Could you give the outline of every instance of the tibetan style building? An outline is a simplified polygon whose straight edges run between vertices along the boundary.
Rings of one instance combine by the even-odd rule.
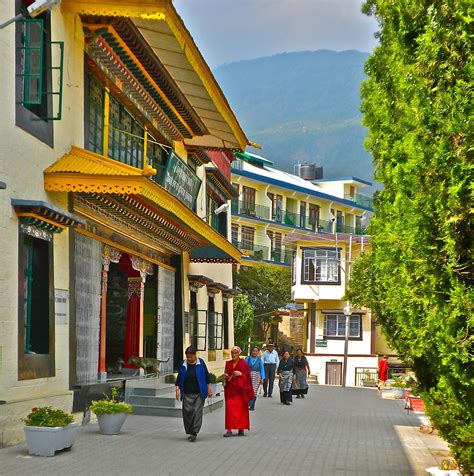
[[[0,31],[2,99],[0,121],[0,178],[4,187],[0,191],[0,269],[0,447],[22,439],[21,420],[33,406],[51,405],[82,412],[82,397],[87,386],[133,374],[136,368],[127,362],[132,355],[164,360],[162,374],[174,372],[182,359],[184,348],[193,342],[214,371],[220,370],[233,342],[232,266],[241,260],[241,252],[231,244],[230,200],[236,195],[229,178],[233,155],[250,144],[194,41],[169,0],[86,1],[62,0],[61,4],[33,19],[21,20]],[[29,1],[0,1],[2,16],[15,17]],[[125,369],[119,374],[119,364],[123,359]]]

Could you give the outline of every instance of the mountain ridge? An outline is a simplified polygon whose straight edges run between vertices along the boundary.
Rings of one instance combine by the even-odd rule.
[[[276,167],[291,172],[295,163],[304,161],[313,162],[324,167],[325,178],[352,175],[371,181],[373,180],[373,169],[371,156],[365,151],[363,143],[367,132],[361,123],[360,100],[359,92],[361,83],[365,78],[363,67],[369,54],[355,50],[334,51],[330,50],[285,52],[270,56],[227,63],[215,68],[214,73],[248,137],[264,147],[262,151],[250,150],[273,161]]]

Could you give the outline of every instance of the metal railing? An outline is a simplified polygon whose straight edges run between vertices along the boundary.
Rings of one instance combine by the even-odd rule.
[[[269,256],[269,247],[262,245],[258,245],[246,242],[240,242],[233,240],[232,242],[234,246],[235,246],[241,251],[244,256],[249,256],[261,260],[267,260]]]
[[[378,379],[378,368],[363,368],[357,367],[355,370],[355,386],[362,386],[367,385],[372,386],[376,386]]]
[[[232,199],[231,210],[232,214],[242,215],[250,217],[263,219],[270,220],[270,208],[266,206],[260,205],[250,202],[240,200],[236,199]]]
[[[357,204],[368,208],[373,208],[373,198],[371,197],[360,194],[350,195],[345,193],[344,198],[347,200],[353,201]]]

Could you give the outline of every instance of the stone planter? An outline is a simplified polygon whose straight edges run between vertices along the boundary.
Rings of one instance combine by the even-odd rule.
[[[392,393],[393,397],[399,399],[403,398],[404,392],[404,388],[400,387],[392,387]]]
[[[78,427],[77,423],[72,423],[64,427],[47,427],[25,426],[24,428],[29,455],[46,456],[54,456],[56,451],[64,449],[70,449],[74,443]]]
[[[223,386],[221,382],[217,382],[219,383],[211,384],[212,391],[212,395],[213,397],[221,394],[223,389]]]
[[[462,474],[457,470],[442,470],[437,467],[431,467],[426,469],[426,472],[434,476],[459,476]]]
[[[120,433],[121,428],[127,417],[127,413],[116,413],[114,414],[107,414],[97,415],[99,426],[100,433],[106,435],[116,435]]]
[[[375,388],[377,386],[377,382],[373,381],[363,381],[362,383],[364,388],[365,387],[370,387]]]

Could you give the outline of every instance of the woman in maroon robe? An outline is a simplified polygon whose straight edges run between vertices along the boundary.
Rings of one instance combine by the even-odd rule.
[[[384,355],[382,359],[379,363],[378,370],[378,380],[379,380],[378,384],[379,388],[384,387],[388,378],[388,372],[389,368],[388,361],[388,356]]]
[[[244,359],[240,359],[241,349],[238,347],[234,347],[231,352],[232,360],[226,362],[225,371],[225,388],[224,392],[225,400],[225,423],[226,433],[222,436],[227,437],[232,436],[232,430],[237,428],[239,436],[243,436],[245,429],[250,430],[250,424],[248,402],[254,398],[254,393],[252,385],[250,371],[248,366]]]

